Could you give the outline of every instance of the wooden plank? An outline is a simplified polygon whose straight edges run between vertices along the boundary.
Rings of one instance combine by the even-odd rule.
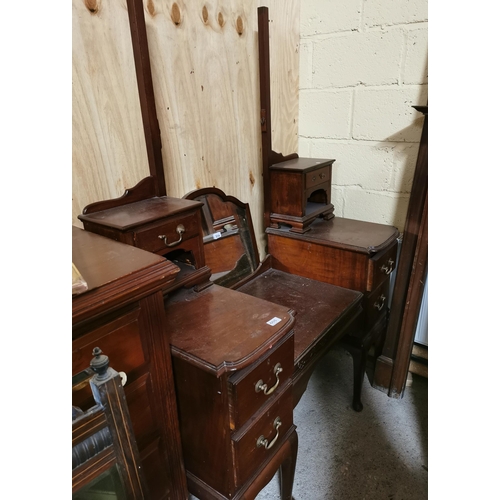
[[[269,39],[271,90],[272,136],[272,150],[285,155],[297,153],[298,149],[299,83],[299,54],[300,32],[300,0],[260,0],[259,5],[269,7]]]
[[[257,15],[258,2],[241,0],[211,1],[195,0],[188,2],[147,0],[145,13],[154,89],[162,139],[166,183],[169,195],[179,197],[194,189],[215,186],[249,204],[256,228],[257,242],[262,259],[264,253],[262,166],[260,154],[260,106],[258,72]],[[298,144],[296,132],[290,125],[296,123],[298,115],[298,52],[298,2],[293,2],[293,11],[286,2],[276,0],[273,4],[282,5],[279,11],[287,11],[287,15],[272,23],[273,33],[289,31],[286,36],[276,37],[280,42],[295,34],[296,42],[289,57],[283,56],[290,47],[274,48],[282,64],[289,64],[293,67],[280,79],[278,67],[273,80],[284,86],[289,74],[297,74],[296,85],[287,83],[284,92],[290,94],[290,88],[294,89],[294,95],[287,98],[288,103],[285,111],[276,111],[275,128],[281,131],[276,137],[292,135],[292,140],[285,142]],[[295,31],[286,25],[292,21],[297,27]],[[286,123],[282,123],[281,116],[286,116]],[[275,94],[283,92],[280,87]],[[294,112],[295,118],[289,119]]]
[[[263,196],[260,133],[260,106],[258,74],[257,8],[264,0],[174,1],[143,0],[157,113],[160,127],[166,188],[169,195],[179,197],[196,188],[214,186],[250,204],[260,256],[264,257]],[[126,1],[73,0],[73,225],[82,226],[76,217],[88,203],[120,196],[150,173],[141,116]],[[273,149],[284,154],[298,150],[299,1],[273,0],[267,3],[270,13],[271,88],[273,117]]]
[[[121,196],[126,189],[133,186],[144,177],[150,175],[140,107],[128,16],[125,0],[114,1],[102,0],[73,0],[73,21],[72,38],[73,118],[72,122],[73,142],[73,225],[82,227],[77,217],[88,203]]]

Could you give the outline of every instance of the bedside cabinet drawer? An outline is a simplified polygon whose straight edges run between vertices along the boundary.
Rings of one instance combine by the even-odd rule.
[[[181,245],[182,242],[191,238],[196,237],[199,233],[199,221],[197,216],[193,214],[172,218],[165,222],[156,224],[152,227],[136,232],[135,237],[136,246],[142,249],[153,252],[158,253],[169,250]]]
[[[395,269],[397,253],[397,241],[394,241],[394,243],[384,250],[379,252],[368,261],[368,270],[367,291],[375,290],[391,272]]]
[[[369,294],[364,299],[364,307],[366,314],[366,323],[368,327],[373,326],[382,315],[386,314],[388,307],[388,300],[390,285],[390,280],[388,276],[385,281],[375,290]]]
[[[305,188],[307,189],[316,186],[325,182],[329,181],[330,179],[331,166],[328,166],[306,173]]]
[[[281,393],[283,388],[292,376],[294,368],[294,339],[293,334],[283,343],[267,354],[265,359],[258,364],[240,372],[229,378],[229,391],[232,401],[232,429],[238,429],[263,405],[270,400],[277,394]]]
[[[241,486],[251,475],[282,443],[284,437],[293,424],[293,409],[292,386],[291,381],[288,381],[287,388],[275,402],[259,415],[251,425],[233,434],[232,438],[237,474],[237,486]]]

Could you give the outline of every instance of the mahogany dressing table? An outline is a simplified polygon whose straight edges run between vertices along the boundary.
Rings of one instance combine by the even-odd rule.
[[[188,267],[199,279],[179,278],[163,288],[166,314],[165,327],[170,339],[183,449],[189,490],[201,499],[252,498],[272,477],[279,468],[282,475],[282,499],[290,499],[297,451],[297,438],[293,421],[293,409],[300,399],[316,364],[329,349],[349,331],[357,328],[361,317],[362,293],[274,269],[272,255],[259,264],[249,207],[213,187],[190,195],[202,194],[200,200],[165,198],[127,201],[126,197],[87,210],[80,217],[86,229],[139,246],[146,241],[136,236],[147,231],[151,241],[158,239],[161,227],[178,227],[168,222],[179,215],[168,211],[174,206],[183,206],[197,222],[199,246],[185,247],[183,237],[177,236],[176,250],[161,247],[158,252],[176,259],[176,265]],[[205,268],[218,270],[214,275],[199,272]],[[154,218],[144,206],[154,206]],[[203,248],[202,252],[188,252],[189,248]],[[225,249],[221,254],[213,249]]]
[[[133,246],[152,245],[146,249],[167,255],[183,268],[169,282],[165,282],[161,292],[166,304],[167,322],[161,325],[170,342],[175,361],[174,368],[183,447],[189,490],[201,499],[224,498],[253,498],[272,478],[279,468],[282,479],[282,500],[291,500],[298,440],[293,421],[292,375],[293,371],[293,312],[287,308],[211,284],[204,265],[203,236],[200,225],[202,202],[164,197],[151,197],[116,206],[113,200],[93,205],[80,216],[89,235],[92,230],[129,244],[131,249],[143,252]],[[171,235],[183,223],[188,237]],[[151,253],[154,259],[165,259]],[[266,385],[267,380],[277,381]]]

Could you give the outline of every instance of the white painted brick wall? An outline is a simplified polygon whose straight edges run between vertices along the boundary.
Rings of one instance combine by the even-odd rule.
[[[353,32],[313,42],[313,52],[312,57],[313,71],[312,84],[314,88],[345,87],[359,84],[372,85],[380,85],[397,84],[400,72],[400,64],[403,45],[403,33],[395,30],[390,31]]]
[[[411,106],[427,104],[427,0],[301,0],[301,33],[299,101],[299,155],[322,158],[335,158],[332,177],[332,201],[339,216],[395,225],[403,231],[424,117]]]

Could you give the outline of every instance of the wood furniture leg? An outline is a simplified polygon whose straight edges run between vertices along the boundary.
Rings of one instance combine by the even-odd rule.
[[[366,369],[367,355],[370,344],[371,343],[367,342],[358,347],[345,342],[343,346],[351,355],[353,362],[353,395],[352,406],[354,410],[358,412],[362,411],[363,407],[361,400],[361,395],[364,376]]]
[[[298,437],[296,431],[294,431],[287,443],[290,445],[290,455],[282,464],[280,468],[280,486],[281,500],[293,500],[292,492],[294,481],[298,448]]]

